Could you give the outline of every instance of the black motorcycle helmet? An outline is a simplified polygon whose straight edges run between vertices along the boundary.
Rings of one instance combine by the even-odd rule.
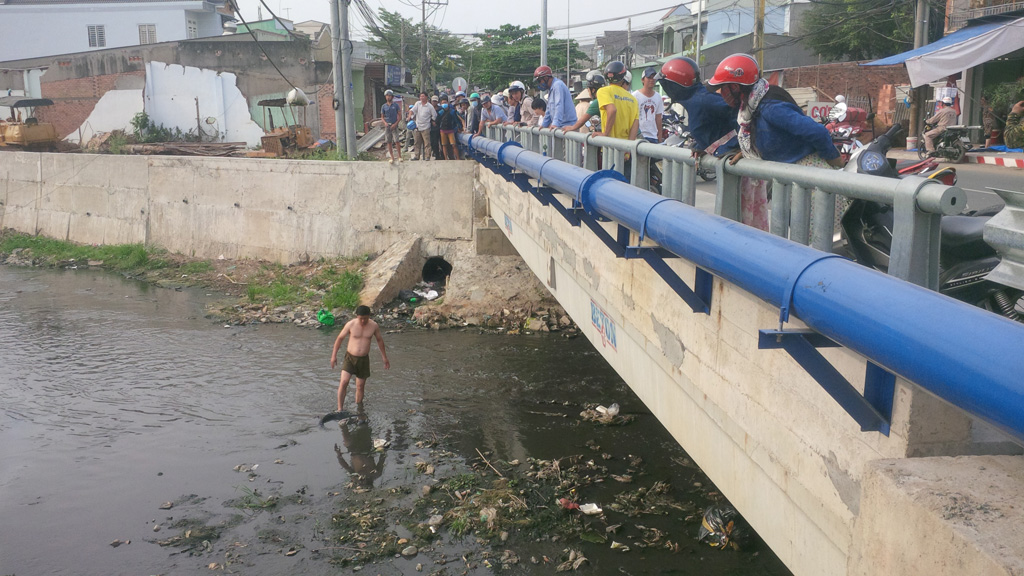
[[[586,80],[587,82],[587,87],[591,92],[592,94],[596,94],[596,91],[608,84],[601,72],[595,70],[588,73]]]
[[[620,84],[625,77],[627,70],[623,62],[615,60],[617,61],[612,61],[607,64],[604,70],[604,76],[609,83]]]

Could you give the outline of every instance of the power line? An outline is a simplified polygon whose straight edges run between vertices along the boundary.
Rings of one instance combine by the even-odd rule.
[[[236,13],[244,25],[257,46],[267,59],[267,60],[290,87],[297,88],[283,73],[278,67],[274,61],[264,48],[257,38],[254,31],[245,20],[236,6]]]

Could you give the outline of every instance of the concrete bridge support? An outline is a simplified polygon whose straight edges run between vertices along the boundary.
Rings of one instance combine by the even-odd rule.
[[[618,259],[586,226],[572,226],[554,209],[483,167],[478,176],[489,201],[489,212],[530,267],[577,322],[608,361],[796,574],[963,574],[938,567],[965,566],[1001,566],[1006,574],[1023,567],[1024,545],[1012,544],[1013,552],[990,562],[991,549],[971,544],[975,537],[942,517],[943,511],[903,490],[904,481],[933,459],[905,460],[913,456],[961,455],[980,449],[972,440],[972,423],[968,416],[898,379],[890,434],[867,433],[794,361],[782,351],[757,349],[758,329],[778,327],[780,311],[717,277],[714,281],[710,315],[695,314],[642,259]],[[959,558],[914,555],[915,548],[902,548],[908,539],[930,540],[927,531],[937,523],[946,527],[949,540],[961,543],[946,550]],[[822,352],[854,386],[864,382],[866,360],[845,349],[827,349]],[[1024,465],[1018,457],[998,461],[1006,470],[1003,490],[1024,488]],[[694,265],[680,258],[667,263],[687,283],[694,279]],[[936,466],[975,466],[973,458],[963,458]],[[988,531],[997,533],[1007,524],[985,518]],[[1022,511],[1004,506],[1001,512],[1019,522]],[[891,551],[884,566],[877,564],[884,551]],[[977,526],[977,515],[965,521]],[[569,198],[556,196],[566,207]]]

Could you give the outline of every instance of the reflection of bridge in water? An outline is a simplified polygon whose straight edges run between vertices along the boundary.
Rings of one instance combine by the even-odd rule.
[[[621,142],[617,148],[506,130],[503,137],[523,143],[463,138],[483,167],[478,177],[487,196],[490,213],[509,240],[611,364],[796,574],[1012,574],[1024,568],[1021,510],[1007,506],[1024,492],[1024,465],[1018,444],[1024,435],[1024,326],[801,244],[831,249],[833,190],[878,200],[887,194],[899,227],[891,270],[924,286],[937,283],[937,219],[961,206],[959,190],[922,180],[880,182],[849,174],[747,161],[726,172],[719,166],[717,212],[738,220],[738,174],[774,178],[773,236],[694,208],[693,166],[658,147]],[[585,170],[601,153],[605,166],[623,166],[627,151],[632,155],[632,180],[644,183],[650,154],[662,159],[669,200],[626,184],[623,175]]]

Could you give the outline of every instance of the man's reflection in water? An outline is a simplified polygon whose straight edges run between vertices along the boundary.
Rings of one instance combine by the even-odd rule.
[[[372,431],[365,412],[360,405],[356,418],[350,418],[338,423],[342,433],[344,446],[349,458],[347,462],[341,448],[335,443],[335,450],[339,463],[349,474],[356,488],[367,489],[372,488],[374,481],[382,475],[387,452],[383,451],[379,454],[379,459],[375,462],[373,457],[374,451],[372,436]]]

